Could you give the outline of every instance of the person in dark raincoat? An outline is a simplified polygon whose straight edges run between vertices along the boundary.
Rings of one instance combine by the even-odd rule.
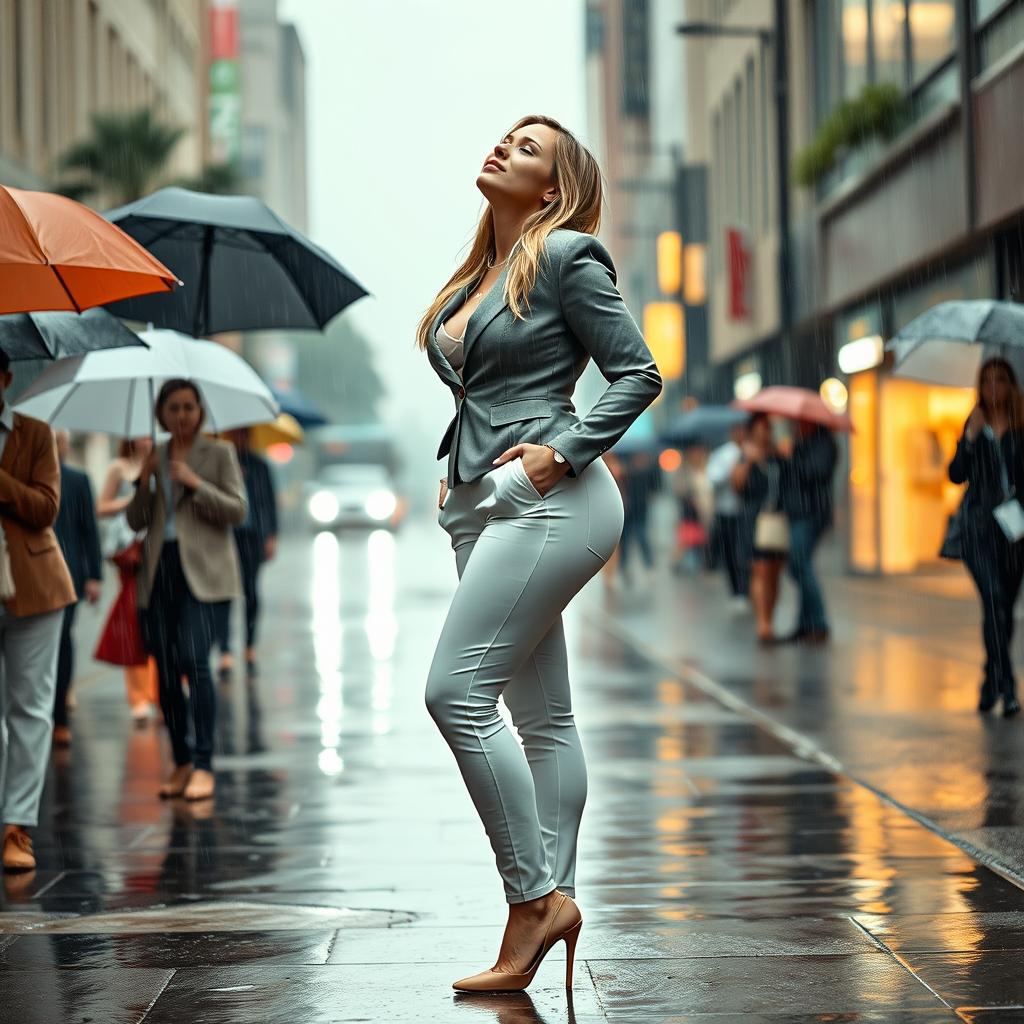
[[[949,469],[949,479],[956,484],[968,484],[962,508],[962,554],[981,598],[986,659],[977,710],[989,712],[1001,697],[1004,715],[1010,717],[1020,712],[1010,653],[1014,624],[1014,608],[1024,574],[1024,542],[1009,537],[993,513],[1024,490],[1024,401],[1014,371],[1006,361],[994,358],[983,365],[978,378],[978,402],[968,419]]]
[[[788,457],[783,460],[781,505],[789,520],[790,538],[788,570],[799,590],[799,612],[795,630],[785,639],[790,642],[821,643],[827,641],[830,631],[824,600],[813,562],[817,546],[833,522],[832,482],[838,454],[835,439],[828,429],[818,424],[800,421],[797,425],[797,440]]]

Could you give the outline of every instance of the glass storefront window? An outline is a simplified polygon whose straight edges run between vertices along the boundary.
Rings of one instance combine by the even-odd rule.
[[[868,0],[842,0],[841,31],[842,35],[843,77],[843,94],[847,99],[858,95],[868,81]]]
[[[903,87],[907,84],[906,51],[907,18],[905,0],[874,0],[872,16],[872,27],[875,61],[875,81],[895,84]]]
[[[978,25],[997,11],[1005,2],[1005,0],[973,0],[974,6],[973,15],[975,24]]]
[[[1017,2],[1002,10],[999,15],[991,20],[979,30],[979,39],[980,65],[983,69],[991,66],[1020,45],[1024,37],[1024,0],[1017,0]],[[980,7],[984,0],[978,0]],[[992,14],[990,10],[985,13]]]
[[[909,11],[911,36],[913,78],[915,82],[923,78],[939,63],[946,59],[956,50],[956,0],[911,0]]]

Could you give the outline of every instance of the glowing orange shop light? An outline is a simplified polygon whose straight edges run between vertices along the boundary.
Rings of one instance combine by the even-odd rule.
[[[682,374],[685,363],[685,338],[683,308],[678,302],[654,302],[645,305],[643,316],[643,333],[662,377],[668,380],[678,379]]]
[[[678,470],[682,462],[682,457],[680,451],[670,448],[662,451],[659,457],[659,465],[662,470],[669,473]]]
[[[266,453],[269,458],[276,463],[281,464],[286,464],[290,462],[294,455],[294,448],[289,442],[277,442],[268,446]]]
[[[659,232],[656,243],[657,263],[657,272],[659,288],[664,295],[679,295],[682,285],[682,242],[681,233],[674,231]]]

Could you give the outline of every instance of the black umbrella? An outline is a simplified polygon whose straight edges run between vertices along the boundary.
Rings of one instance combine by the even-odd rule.
[[[170,186],[105,215],[175,271],[186,287],[158,297],[141,296],[108,306],[115,315],[177,330],[198,337],[226,331],[268,328],[299,328],[322,329],[331,318],[368,292],[331,256],[288,225],[259,199],[249,196],[210,195]]]
[[[12,361],[38,359],[54,360],[97,350],[146,345],[139,337],[103,308],[95,307],[80,314],[71,312],[35,312],[0,316],[0,348]]]

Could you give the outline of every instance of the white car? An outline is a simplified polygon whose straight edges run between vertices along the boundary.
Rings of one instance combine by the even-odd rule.
[[[399,502],[386,467],[374,464],[338,464],[323,467],[316,478],[306,485],[306,509],[310,524],[317,529],[332,529],[342,527],[368,527],[395,528],[400,518]]]

